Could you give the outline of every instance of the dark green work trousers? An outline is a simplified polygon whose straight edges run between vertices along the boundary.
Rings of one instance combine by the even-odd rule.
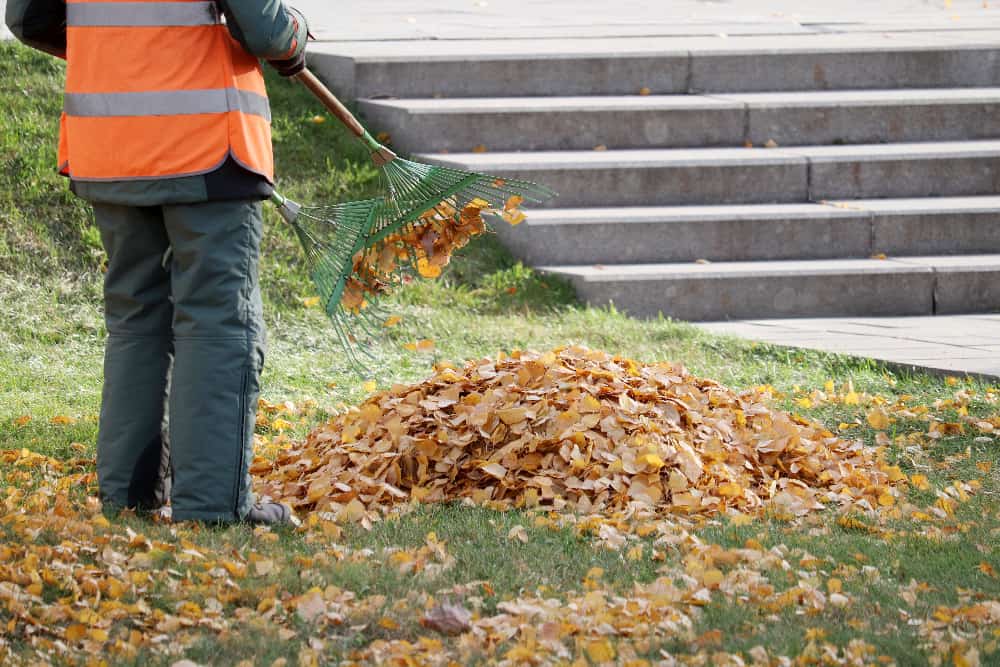
[[[156,506],[160,466],[169,439],[172,486],[170,497],[174,519],[230,522],[244,518],[253,503],[249,473],[260,374],[264,360],[265,338],[258,275],[261,211],[260,201],[220,201],[196,204],[143,207],[94,204],[95,216],[109,259],[105,282],[105,302],[108,336],[97,454],[97,472],[101,499],[107,508],[134,507],[144,509]]]

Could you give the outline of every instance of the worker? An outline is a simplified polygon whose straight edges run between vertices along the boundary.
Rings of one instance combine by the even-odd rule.
[[[66,60],[66,85],[58,151],[58,168],[76,195],[90,202],[108,258],[104,284],[107,336],[97,450],[98,491],[106,512],[157,510],[161,462],[169,460],[171,518],[216,523],[282,524],[296,521],[287,505],[255,499],[249,474],[260,378],[266,347],[258,273],[263,201],[273,193],[273,166],[269,106],[259,59],[266,59],[282,76],[293,76],[304,68],[308,27],[302,14],[277,0],[184,0],[129,2],[82,0],[7,0],[6,21],[13,34],[28,45]]]

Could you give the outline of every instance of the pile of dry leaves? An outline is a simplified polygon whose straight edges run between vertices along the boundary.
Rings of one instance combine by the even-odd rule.
[[[802,515],[830,503],[862,509],[894,505],[897,492],[892,483],[906,478],[859,441],[846,441],[813,422],[769,407],[769,393],[764,388],[737,392],[710,380],[695,377],[675,363],[644,364],[582,347],[566,347],[542,354],[519,352],[469,363],[463,368],[441,363],[430,378],[417,385],[395,385],[313,431],[305,441],[272,461],[257,459],[253,468],[263,493],[290,503],[298,509],[331,512],[340,519],[369,520],[400,504],[464,499],[505,507],[541,507],[585,513],[640,509],[689,515],[757,512],[766,507],[787,515]]]

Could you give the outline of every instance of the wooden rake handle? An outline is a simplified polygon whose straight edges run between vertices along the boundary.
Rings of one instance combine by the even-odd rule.
[[[294,77],[308,88],[325,106],[335,116],[359,138],[363,138],[367,132],[357,119],[343,104],[309,69],[305,68]]]
[[[371,151],[372,159],[377,166],[382,166],[398,157],[395,153],[375,140],[347,108],[307,67],[293,77],[299,81],[311,91],[337,119],[341,121],[350,131],[367,144]]]

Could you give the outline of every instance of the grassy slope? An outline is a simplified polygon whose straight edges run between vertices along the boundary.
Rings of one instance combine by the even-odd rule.
[[[11,44],[0,44],[0,207],[0,449],[27,448],[66,459],[77,455],[73,442],[92,450],[99,404],[102,336],[99,299],[101,252],[87,207],[70,196],[52,171],[61,69],[54,61]],[[633,320],[613,311],[575,306],[566,287],[521,268],[490,238],[468,248],[440,282],[412,286],[397,297],[393,309],[404,317],[378,352],[378,383],[420,379],[437,358],[464,360],[515,348],[546,348],[565,343],[582,343],[643,360],[680,359],[694,371],[737,387],[770,384],[794,397],[798,388],[818,389],[829,379],[852,383],[856,390],[930,405],[955,393],[939,379],[921,375],[891,375],[869,362],[711,337],[679,322]],[[916,644],[914,628],[900,621],[898,587],[912,580],[935,582],[935,591],[923,594],[914,615],[928,615],[936,605],[957,605],[962,587],[997,597],[997,581],[975,568],[984,559],[1000,570],[996,549],[1000,527],[997,477],[978,473],[975,462],[1000,462],[996,440],[983,441],[968,433],[939,440],[918,464],[894,451],[907,473],[924,470],[938,488],[955,479],[981,479],[985,491],[960,508],[951,542],[928,541],[911,525],[893,542],[833,525],[821,539],[779,522],[758,522],[742,527],[715,525],[703,529],[701,538],[736,547],[752,536],[766,546],[783,544],[831,561],[822,568],[828,574],[837,566],[875,565],[882,575],[878,583],[844,574],[845,589],[860,600],[849,612],[828,611],[805,619],[789,609],[772,617],[716,599],[698,620],[698,633],[722,630],[707,646],[744,651],[759,643],[792,655],[807,646],[806,627],[820,627],[836,645],[860,636],[903,664],[923,664],[928,658]],[[596,548],[567,530],[534,529],[521,513],[500,514],[464,508],[427,509],[403,520],[377,526],[371,533],[350,529],[344,541],[352,547],[420,546],[431,529],[448,542],[458,564],[440,577],[414,583],[375,559],[363,565],[336,562],[316,567],[309,581],[287,576],[279,584],[294,594],[314,584],[336,583],[364,595],[400,596],[414,586],[425,589],[489,578],[499,599],[546,584],[558,593],[577,589],[590,566],[603,566],[609,587],[625,591],[633,581],[652,580],[658,565],[646,557],[635,563]],[[298,268],[295,243],[273,214],[268,214],[263,271],[272,341],[263,394],[270,402],[316,400],[319,408],[295,425],[292,434],[301,433],[340,403],[362,398],[361,380],[346,369],[319,312],[300,306],[310,287]],[[316,203],[363,196],[378,184],[363,155],[332,122],[310,123],[316,107],[305,94],[283,81],[271,81],[280,189],[293,197]],[[298,646],[265,634],[252,642],[224,640],[230,655],[296,658]],[[804,409],[787,398],[784,405],[830,425],[864,419],[864,408],[848,405]],[[254,540],[244,528],[190,535],[202,548],[246,547]],[[287,561],[289,554],[312,556],[327,548],[288,534],[275,544],[252,546]],[[529,545],[514,549],[505,534],[517,521],[529,525]],[[188,656],[208,661],[219,649],[210,633]],[[433,354],[408,353],[401,344],[426,337],[437,342]],[[374,627],[349,640],[353,647],[393,633]],[[969,412],[984,417],[995,415],[997,406],[974,400]],[[138,526],[154,539],[177,540],[162,528]],[[924,422],[894,424],[900,432],[927,430]],[[947,457],[969,449],[969,458],[939,466]],[[776,573],[771,583],[780,589],[794,582]],[[983,397],[985,387],[972,381],[962,386]],[[953,421],[955,410],[943,406],[934,413]],[[411,637],[418,631],[410,619],[400,632]],[[865,426],[853,431],[872,441],[875,433]],[[667,643],[663,647],[683,653],[695,648]],[[56,416],[69,416],[71,423],[52,423]],[[264,428],[265,440],[277,435]]]

